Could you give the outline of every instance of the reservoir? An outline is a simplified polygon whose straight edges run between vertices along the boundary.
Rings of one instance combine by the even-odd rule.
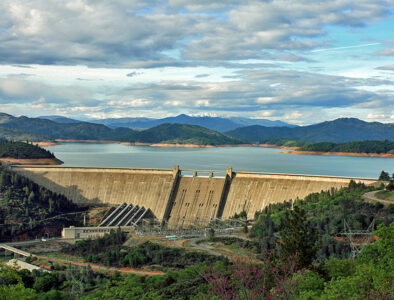
[[[116,144],[65,143],[57,146],[44,147],[53,153],[61,160],[65,162],[63,166],[125,168],[150,168],[171,169],[175,165],[179,165],[182,170],[218,170],[223,171],[228,167],[232,167],[234,171],[251,172],[281,173],[338,176],[350,177],[377,178],[383,169],[390,174],[394,172],[394,158],[389,158],[307,155],[285,154],[283,149],[255,147],[228,147],[206,148],[188,148],[137,146],[132,146]]]

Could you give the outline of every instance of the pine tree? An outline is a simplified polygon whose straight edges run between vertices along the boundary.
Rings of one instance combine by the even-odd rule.
[[[382,170],[378,179],[379,180],[383,181],[387,181],[391,179],[390,178],[389,173]]]
[[[312,262],[316,255],[318,248],[318,232],[307,219],[305,210],[300,209],[296,206],[293,211],[287,210],[284,218],[282,218],[279,227],[279,246],[285,257],[289,257],[296,256],[297,262],[299,267],[308,267]]]

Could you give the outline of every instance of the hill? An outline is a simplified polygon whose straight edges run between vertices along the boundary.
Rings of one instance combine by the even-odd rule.
[[[84,210],[71,202],[65,196],[54,193],[38,185],[27,178],[12,172],[5,168],[0,166],[0,242],[5,242],[14,240],[35,238],[37,236],[42,236],[48,231],[59,236],[63,226],[76,225],[81,225],[81,214],[76,214]],[[69,214],[75,212],[75,215]]]
[[[269,127],[297,127],[297,125],[290,124],[279,120],[273,120],[275,121],[264,119],[254,119],[238,117],[230,117],[229,119],[234,122],[243,127],[246,126],[257,125]]]
[[[34,141],[38,142],[45,141],[49,141],[51,140],[47,137],[27,131],[22,130],[10,129],[1,127],[1,123],[0,126],[0,138],[3,139],[17,141]]]
[[[220,132],[224,132],[248,125],[263,125],[268,127],[275,126],[287,126],[292,127],[294,126],[281,121],[274,121],[263,119],[254,119],[233,117],[231,118],[227,118],[204,116],[190,116],[183,114],[173,117],[168,117],[160,119],[144,118],[120,118],[118,119],[114,118],[97,120],[93,120],[90,122],[103,124],[112,128],[121,127],[126,127],[144,129],[148,129],[160,125],[168,123],[169,124],[179,124],[196,125]]]
[[[114,118],[98,119],[90,120],[90,122],[98,124],[102,124],[107,126],[111,128],[124,127],[134,128],[139,129],[147,129],[158,125],[160,124],[156,124],[152,126],[151,126],[150,122],[154,121],[157,119],[149,118],[142,118],[144,117],[138,118],[130,118],[127,117],[123,118]]]
[[[385,206],[380,203],[370,202],[366,202],[362,196],[366,193],[377,189],[373,187],[351,181],[348,186],[338,190],[333,188],[329,191],[325,191],[310,194],[303,199],[296,199],[294,203],[290,201],[278,204],[271,204],[255,214],[255,222],[251,230],[250,236],[258,238],[262,246],[269,249],[275,246],[277,234],[280,230],[279,224],[281,219],[285,218],[286,211],[290,210],[292,206],[305,210],[307,218],[310,223],[310,227],[316,228],[321,238],[321,243],[317,253],[318,260],[323,261],[331,257],[335,257],[340,258],[349,256],[351,250],[349,246],[343,243],[343,239],[338,239],[344,229],[344,219],[354,231],[366,229],[374,219],[375,225],[384,224],[389,225],[393,219],[393,206]]]
[[[71,123],[60,123],[46,119],[34,118],[29,118],[24,116],[18,117],[0,115],[0,127],[13,130],[17,130],[25,132],[31,132],[35,135],[40,135],[45,136],[51,139],[64,139],[87,140],[105,140],[128,141],[133,140],[135,132],[128,128],[123,128],[111,129],[104,125],[85,122]],[[27,140],[35,140],[32,136]]]
[[[136,134],[136,142],[155,143],[166,143],[173,144],[177,143],[182,144],[215,145],[234,144],[240,144],[245,143],[243,140],[231,137],[223,134],[200,126],[180,124],[164,124],[142,131]]]
[[[262,142],[269,139],[278,138],[316,142],[331,142],[338,143],[368,140],[394,140],[394,123],[385,124],[377,122],[367,122],[354,118],[341,118],[333,121],[329,121],[309,126],[289,128],[290,127],[268,127],[255,125],[240,128],[227,132],[227,134],[237,138],[244,139],[253,142]]]
[[[0,130],[22,131],[25,132],[26,140],[35,140],[34,137],[38,135],[45,136],[49,139],[88,140],[100,140],[130,142],[163,143],[197,144],[206,145],[237,144],[244,143],[240,139],[234,138],[223,134],[200,126],[180,124],[164,124],[142,131],[136,131],[126,127],[110,128],[104,125],[85,122],[72,123],[68,122],[64,123],[59,123],[51,120],[38,118],[29,118],[24,116],[16,117],[4,114],[0,119]],[[33,132],[32,136],[28,136],[28,131]]]
[[[362,141],[343,143],[319,142],[321,143],[311,143],[303,145],[298,151],[308,151],[331,152],[340,152],[363,153],[375,153],[379,154],[386,153],[394,154],[394,143],[387,140],[383,141],[372,141],[368,140],[366,141]]]
[[[32,159],[51,158],[55,158],[54,154],[38,146],[22,142],[4,141],[0,141],[0,158],[5,158],[28,159]]]
[[[37,117],[41,119],[45,119],[53,121],[59,123],[78,123],[82,121],[74,119],[73,119],[61,116],[57,116],[56,115],[52,116],[43,116]]]

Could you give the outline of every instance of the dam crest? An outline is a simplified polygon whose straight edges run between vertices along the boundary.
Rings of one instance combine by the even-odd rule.
[[[311,193],[347,186],[351,180],[371,185],[377,181],[372,179],[327,176],[239,172],[234,172],[231,167],[224,171],[188,170],[180,170],[178,165],[171,169],[140,169],[72,167],[13,166],[12,170],[24,176],[56,193],[63,194],[76,204],[105,204],[115,206],[125,203],[131,203],[150,210],[159,221],[171,228],[198,226],[205,226],[213,219],[228,219],[241,212],[246,211],[248,218],[252,220],[256,211],[260,211],[270,204],[281,203],[297,198],[301,199]]]

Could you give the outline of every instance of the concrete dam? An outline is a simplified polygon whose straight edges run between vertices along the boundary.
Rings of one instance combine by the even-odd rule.
[[[234,172],[230,167],[225,171],[209,171],[181,170],[176,165],[172,170],[152,169],[93,168],[79,167],[36,167],[14,166],[13,170],[56,193],[63,194],[75,203],[84,204],[105,204],[116,206],[125,202],[142,207],[149,208],[156,218],[171,228],[198,226],[207,225],[211,220],[219,218],[224,219],[231,218],[234,214],[246,211],[249,219],[253,218],[256,211],[260,211],[270,204],[283,202],[298,198],[302,199],[310,193],[346,186],[352,179],[367,184],[373,184],[377,180],[370,179],[304,175]]]

